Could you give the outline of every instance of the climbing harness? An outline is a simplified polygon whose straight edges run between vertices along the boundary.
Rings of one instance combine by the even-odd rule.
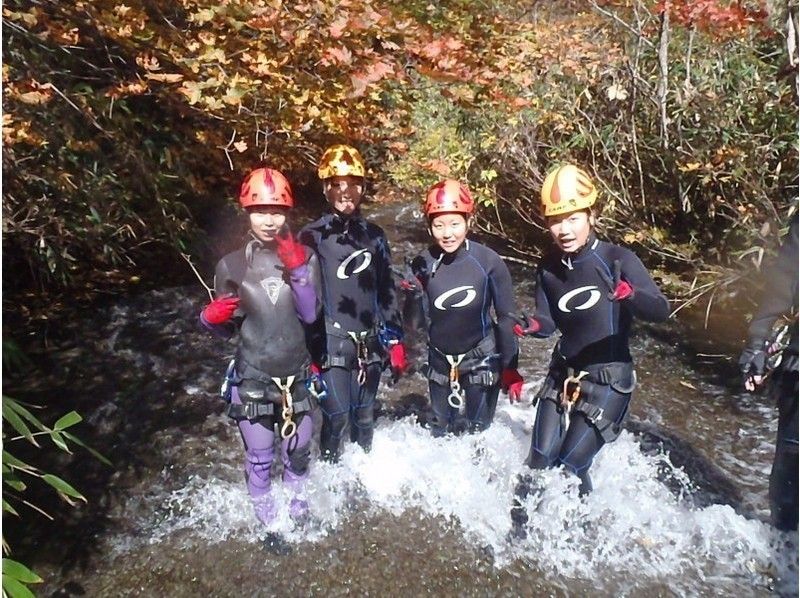
[[[364,331],[359,333],[348,331],[348,335],[353,341],[355,343],[358,368],[358,374],[357,381],[360,387],[365,384],[367,377],[367,371],[369,352],[365,341],[370,331]]]
[[[297,427],[296,423],[292,419],[294,414],[293,405],[293,400],[291,392],[291,387],[295,379],[295,375],[287,376],[285,384],[280,377],[271,377],[272,381],[277,385],[282,395],[282,410],[281,414],[283,421],[280,432],[282,440],[290,438],[296,433]]]
[[[449,379],[450,393],[447,399],[448,403],[451,407],[455,408],[462,412],[465,404],[464,396],[464,392],[460,385],[458,367],[464,358],[466,354],[461,354],[456,356],[444,354],[450,366]]]

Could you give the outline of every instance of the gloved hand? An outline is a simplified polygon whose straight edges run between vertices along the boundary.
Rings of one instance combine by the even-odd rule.
[[[396,342],[390,346],[388,351],[389,355],[390,366],[395,377],[398,377],[404,373],[408,367],[408,365],[405,348],[403,342]]]
[[[616,259],[613,263],[613,278],[608,275],[605,268],[601,265],[597,265],[597,271],[609,287],[608,299],[612,301],[622,301],[633,296],[635,291],[630,283],[622,279],[621,272],[621,261]]]
[[[316,363],[312,362],[310,366],[310,370],[312,374],[312,375],[320,377],[319,376],[321,375],[322,371],[321,367]]]
[[[230,320],[238,306],[240,301],[239,297],[231,294],[213,300],[202,310],[202,315],[206,322],[213,325],[222,324]]]
[[[287,226],[284,226],[275,238],[277,246],[277,255],[285,267],[290,271],[304,264],[306,260],[306,254],[304,246],[296,241],[293,237]]]
[[[626,281],[620,280],[617,284],[610,298],[614,301],[621,301],[633,296],[634,292],[633,287]]]
[[[519,373],[517,369],[507,368],[501,372],[501,389],[509,394],[509,399],[511,403],[519,402],[521,400],[521,396],[524,379]]]
[[[539,331],[542,325],[534,318],[530,317],[523,313],[519,316],[513,316],[513,319],[517,322],[512,329],[516,336],[521,337],[532,335]]]
[[[763,348],[763,342],[757,341],[753,341],[744,349],[739,359],[739,366],[742,374],[745,387],[750,391],[754,390],[761,382],[765,374],[766,368],[767,355]]]

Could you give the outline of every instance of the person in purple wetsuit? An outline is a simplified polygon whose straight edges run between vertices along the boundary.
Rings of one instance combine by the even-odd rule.
[[[265,524],[270,524],[278,513],[271,491],[270,472],[274,457],[275,432],[279,433],[284,484],[291,489],[290,515],[297,522],[302,522],[309,511],[303,488],[308,475],[313,424],[311,414],[317,405],[317,395],[322,392],[306,342],[306,326],[316,320],[320,313],[319,268],[316,256],[293,239],[285,221],[294,201],[289,183],[279,171],[261,167],[250,173],[242,185],[239,202],[247,212],[250,224],[249,238],[243,247],[224,256],[217,264],[215,274],[215,298],[203,309],[200,317],[203,324],[217,334],[228,337],[238,332],[238,346],[223,383],[223,397],[228,401],[227,414],[237,422],[245,448],[245,479],[257,518]]]

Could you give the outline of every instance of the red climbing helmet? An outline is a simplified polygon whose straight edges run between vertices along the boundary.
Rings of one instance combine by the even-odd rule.
[[[267,168],[260,168],[253,171],[247,176],[242,185],[239,198],[240,203],[243,208],[258,206],[280,206],[292,209],[294,202],[291,188],[287,179],[278,170]]]
[[[455,212],[470,215],[474,212],[475,204],[469,189],[464,185],[457,181],[452,179],[446,179],[434,185],[428,190],[424,207],[424,214],[429,217],[444,213],[450,213]]]

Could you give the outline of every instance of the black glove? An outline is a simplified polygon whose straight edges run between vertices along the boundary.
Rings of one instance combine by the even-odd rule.
[[[745,381],[753,376],[764,376],[767,358],[766,352],[763,349],[763,341],[753,342],[749,343],[740,356],[739,361],[740,370]]]

